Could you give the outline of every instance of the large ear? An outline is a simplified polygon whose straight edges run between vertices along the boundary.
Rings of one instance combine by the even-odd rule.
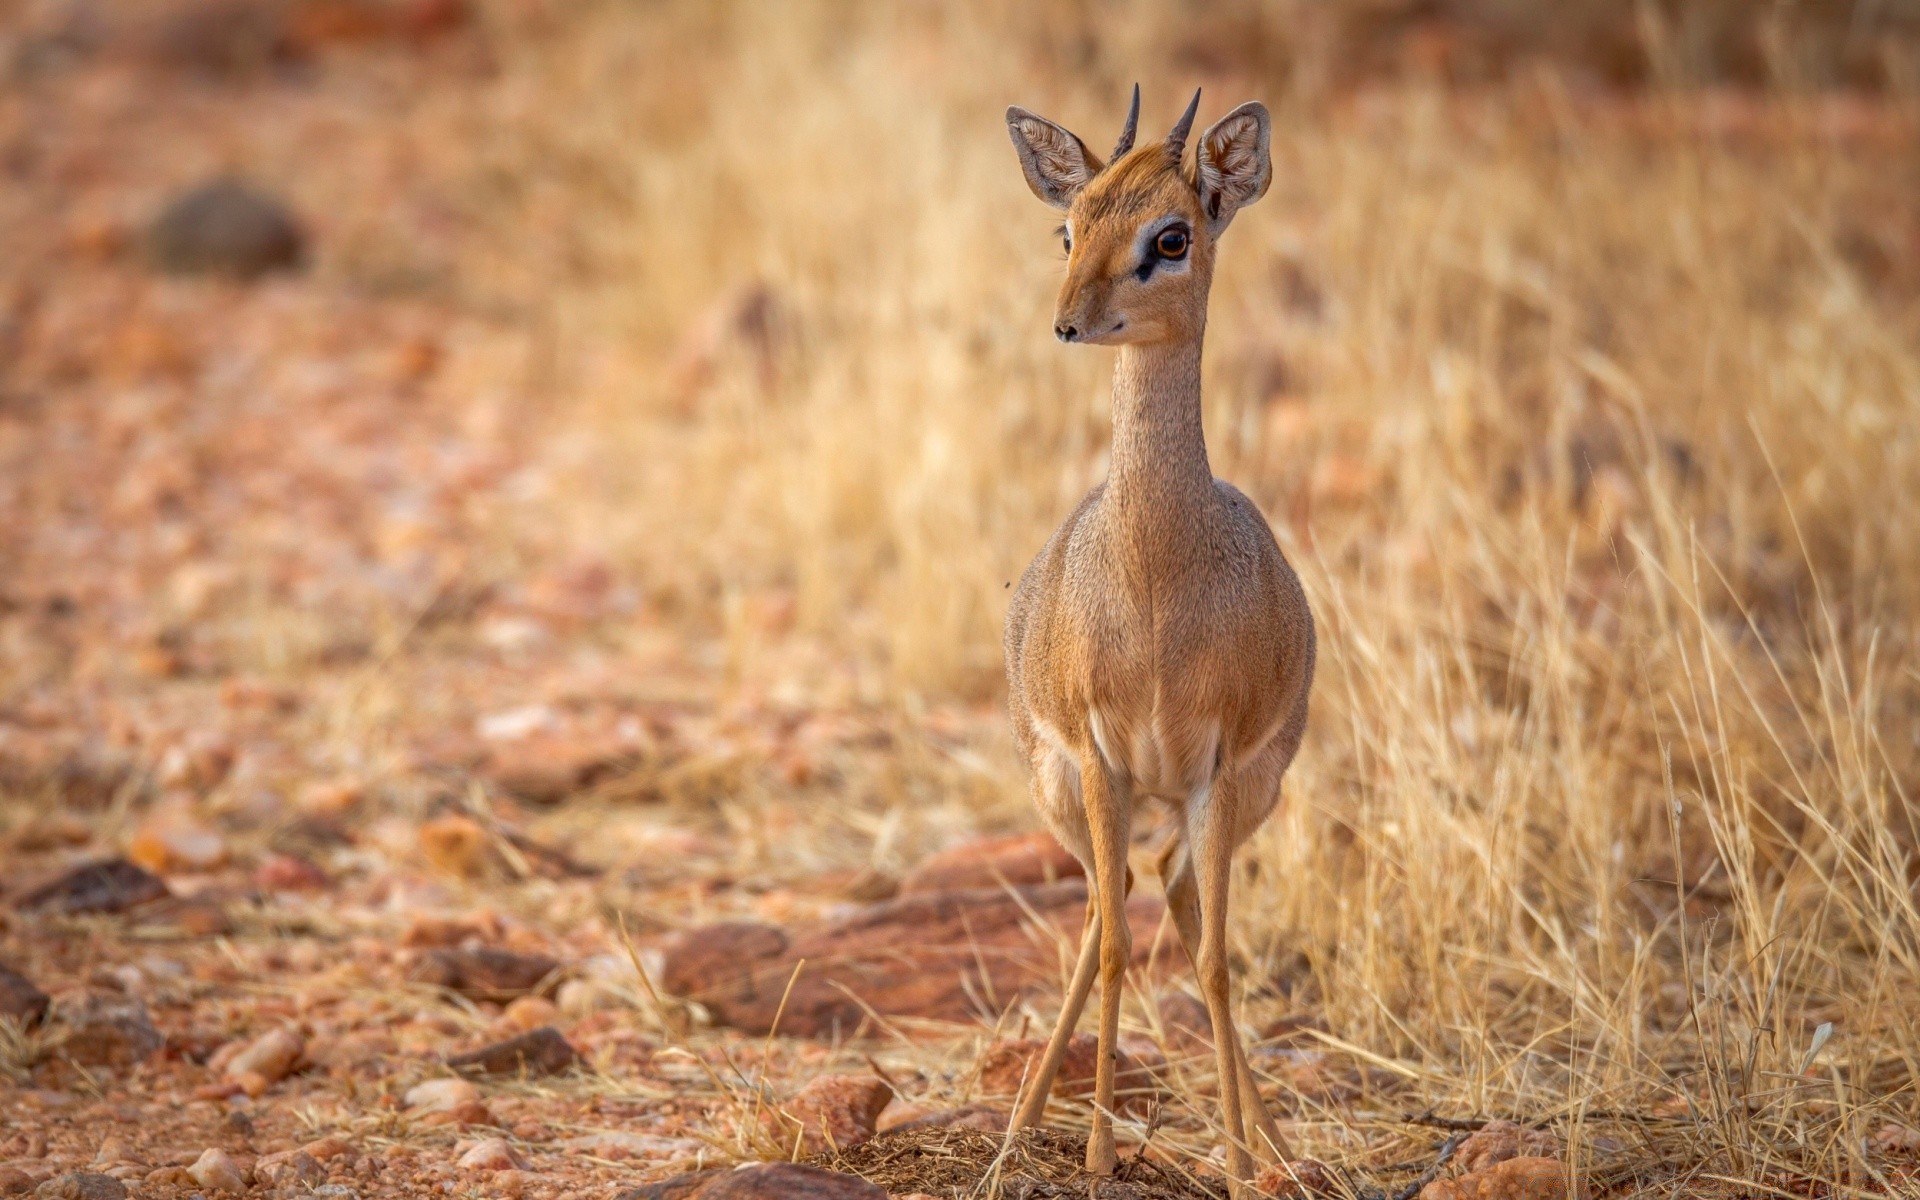
[[[1204,132],[1197,148],[1195,184],[1208,218],[1209,231],[1216,236],[1226,227],[1238,209],[1259,199],[1269,187],[1271,176],[1270,147],[1270,116],[1264,104],[1250,101],[1232,111]]]
[[[1075,196],[1104,166],[1075,134],[1052,122],[1016,106],[1007,110],[1006,119],[1012,142],[1019,155],[1027,182],[1036,196],[1055,208],[1067,209]]]

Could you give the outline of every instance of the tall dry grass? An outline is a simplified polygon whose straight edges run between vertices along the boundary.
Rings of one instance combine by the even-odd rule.
[[[1916,353],[1914,108],[1897,89],[1870,103],[1796,87],[1791,45],[1775,39],[1775,87],[1765,94],[1698,91],[1671,57],[1655,89],[1607,100],[1540,69],[1468,91],[1417,78],[1348,94],[1315,84],[1336,74],[1246,53],[1200,56],[1179,11],[1144,4],[865,8],[818,4],[594,6],[508,48],[494,165],[536,182],[497,212],[503,235],[547,211],[542,252],[505,263],[551,292],[549,453],[563,471],[530,515],[543,536],[599,546],[645,578],[656,602],[727,636],[742,675],[782,670],[779,646],[801,641],[852,667],[802,684],[885,703],[996,696],[1004,587],[1105,464],[1107,354],[1058,348],[1045,334],[1059,268],[1049,215],[1026,194],[998,118],[1009,101],[1040,109],[1104,143],[1134,75],[1146,86],[1148,124],[1164,124],[1206,62],[1210,112],[1255,95],[1275,107],[1276,185],[1227,235],[1209,335],[1207,420],[1216,469],[1262,503],[1320,615],[1322,652],[1310,736],[1287,785],[1291,802],[1244,856],[1236,932],[1255,1006],[1303,1006],[1438,1102],[1481,1113],[1697,1115],[1699,1122],[1638,1125],[1644,1142],[1711,1172],[1757,1178],[1780,1158],[1870,1188],[1860,1144],[1887,1108],[1913,1109],[1920,928],[1912,894],[1920,578],[1920,353]],[[1277,12],[1247,5],[1216,28],[1227,45]],[[793,637],[760,628],[792,597]],[[1011,759],[993,801],[1022,803]]]

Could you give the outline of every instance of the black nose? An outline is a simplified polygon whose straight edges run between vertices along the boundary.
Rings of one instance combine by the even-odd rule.
[[[1056,324],[1054,328],[1057,338],[1063,342],[1073,342],[1079,334],[1075,326],[1065,324]]]

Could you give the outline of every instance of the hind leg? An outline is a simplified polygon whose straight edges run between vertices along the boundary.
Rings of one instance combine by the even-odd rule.
[[[1059,1016],[1040,1064],[1026,1084],[1023,1096],[1010,1123],[1011,1132],[1039,1124],[1055,1079],[1090,992],[1098,959],[1101,925],[1097,898],[1090,890],[1076,965]]]
[[[1162,853],[1160,870],[1170,915],[1184,950],[1197,971],[1202,932],[1198,886],[1183,837],[1176,836]],[[1264,1163],[1286,1161],[1293,1155],[1264,1104],[1236,1029],[1230,1041],[1235,1063],[1234,1077],[1240,1094],[1251,1149],[1256,1159]]]

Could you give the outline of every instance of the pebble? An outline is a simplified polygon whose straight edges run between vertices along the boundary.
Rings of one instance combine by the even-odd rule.
[[[0,962],[0,1016],[15,1018],[24,1026],[36,1025],[45,1015],[50,1003],[48,995],[27,978]]]
[[[480,1102],[482,1093],[478,1086],[465,1079],[444,1078],[425,1081],[409,1089],[403,1097],[407,1109],[425,1113],[451,1111],[465,1105]]]
[[[209,1148],[186,1170],[201,1186],[211,1190],[238,1194],[246,1191],[246,1181],[234,1159],[224,1151],[216,1148]]]
[[[247,1075],[255,1075],[271,1084],[287,1077],[305,1050],[305,1041],[297,1032],[283,1028],[270,1031],[252,1042],[226,1062],[223,1074],[231,1079],[247,1082]],[[257,1094],[249,1087],[249,1094]]]
[[[488,1138],[477,1143],[457,1159],[457,1165],[464,1170],[493,1172],[511,1170],[524,1170],[527,1166],[514,1152],[512,1148],[504,1138]]]
[[[124,858],[114,858],[83,864],[22,895],[13,905],[23,911],[46,911],[69,914],[97,912],[113,914],[166,897],[171,894],[161,880]]]
[[[87,1066],[125,1067],[137,1063],[164,1046],[165,1038],[152,1025],[145,1005],[135,998],[101,993],[90,993],[71,1006],[63,1001],[61,1014],[69,1028],[61,1049],[72,1061]]]
[[[520,1035],[467,1053],[451,1057],[446,1061],[450,1067],[491,1075],[510,1075],[515,1074],[540,1075],[558,1073],[579,1061],[578,1053],[559,1031],[550,1026],[544,1026]]]
[[[784,1146],[792,1146],[797,1138],[802,1154],[810,1155],[836,1149],[844,1151],[873,1137],[880,1112],[893,1100],[893,1088],[875,1076],[832,1074],[814,1078],[777,1110],[767,1115],[768,1131]]]
[[[216,273],[247,279],[272,271],[298,268],[305,257],[305,233],[291,213],[275,198],[235,180],[215,180],[178,195],[154,221],[147,234],[148,253],[155,266],[169,273]]]
[[[122,1182],[107,1175],[93,1172],[71,1172],[43,1182],[34,1191],[35,1200],[126,1200],[127,1190]]]

